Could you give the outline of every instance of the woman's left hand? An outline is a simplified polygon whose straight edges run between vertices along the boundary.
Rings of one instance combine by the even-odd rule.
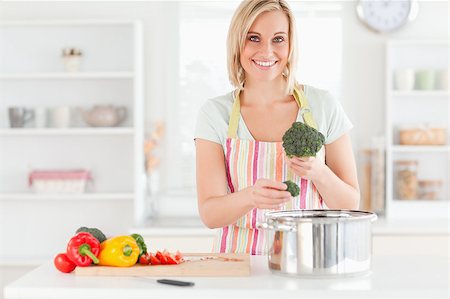
[[[316,159],[316,157],[294,157],[290,158],[286,156],[286,162],[288,166],[296,175],[306,179],[314,181],[318,179],[326,166],[320,159]]]

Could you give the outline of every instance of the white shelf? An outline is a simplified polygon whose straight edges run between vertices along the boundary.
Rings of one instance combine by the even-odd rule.
[[[119,128],[115,127],[113,128],[49,128],[22,128],[0,129],[0,136],[62,136],[60,135],[73,136],[81,135],[90,136],[99,136],[106,135],[104,136],[115,135],[134,135],[134,128],[124,127]]]
[[[107,201],[114,200],[133,200],[134,197],[134,193],[93,193],[71,194],[46,194],[24,193],[0,193],[0,201],[4,201],[13,200],[11,201],[20,200],[56,200],[60,201],[62,200],[66,201],[77,200],[103,200]]]
[[[108,26],[115,25],[132,25],[138,22],[136,20],[128,19],[76,19],[72,20],[62,19],[49,19],[47,20],[34,20],[4,21],[0,22],[0,26],[28,26],[32,27],[37,26],[89,26],[93,25],[97,26],[102,25]]]
[[[397,97],[425,97],[427,98],[432,97],[441,98],[450,97],[450,91],[446,90],[427,90],[429,91],[422,90],[402,91],[392,90],[394,91],[391,91],[392,96]]]
[[[29,256],[29,260],[19,260],[25,265],[33,265],[53,251],[51,244],[65,244],[73,228],[91,224],[112,231],[120,231],[129,227],[139,214],[145,212],[146,194],[144,143],[145,108],[144,99],[143,27],[141,20],[71,20],[64,17],[55,21],[50,17],[46,20],[21,20],[9,22],[0,22],[0,44],[7,44],[6,49],[1,48],[0,81],[0,107],[4,114],[0,116],[3,121],[0,130],[0,176],[3,180],[0,192],[0,205],[7,210],[0,218],[0,226],[4,228],[15,221],[20,221],[22,229],[30,233],[22,236],[23,242],[29,244],[45,244],[33,248],[32,253],[28,247],[4,248],[2,264],[17,264],[15,257]],[[52,124],[57,115],[52,113],[52,109],[59,106],[76,107],[87,107],[97,105],[123,106],[127,108],[127,122],[119,127],[90,127],[82,125],[79,113],[69,116],[78,126],[66,128],[36,128],[31,125],[24,128],[8,128],[7,107],[19,106],[29,108],[43,107],[49,109],[47,117]],[[37,194],[24,186],[29,170],[36,169],[62,169],[89,168],[94,177],[96,191],[79,194]],[[81,71],[65,73],[60,55],[62,47],[78,47],[87,55],[83,58]],[[43,227],[65,227],[56,234],[39,235],[36,223],[41,223]],[[84,204],[103,206],[106,212],[100,213],[94,209],[86,210]],[[5,238],[13,238],[16,230],[5,231]],[[124,216],[113,223],[110,216],[120,214]],[[57,218],[46,214],[58,211]]]
[[[0,74],[0,80],[36,80],[59,79],[65,80],[68,79],[134,79],[134,72],[76,72],[72,73],[62,72],[42,72],[40,73],[14,73],[10,74],[4,73]]]
[[[450,146],[446,145],[428,146],[411,146],[399,145],[395,145],[391,147],[393,152],[404,153],[424,153],[428,152],[435,153],[449,153],[450,151]]]
[[[386,133],[386,149],[385,178],[386,214],[387,218],[408,218],[415,219],[436,218],[450,218],[449,212],[450,182],[448,177],[450,145],[420,146],[399,145],[396,136],[399,127],[420,123],[426,123],[441,124],[448,129],[447,121],[449,117],[450,91],[442,89],[426,90],[415,90],[403,91],[394,89],[394,75],[396,70],[403,68],[441,70],[448,64],[448,55],[449,41],[445,40],[388,40],[386,47],[385,85]],[[416,178],[429,178],[442,180],[442,200],[400,200],[395,197],[395,189],[397,184],[395,162],[402,159],[417,161],[420,165],[417,170]],[[437,86],[442,86],[439,82]]]

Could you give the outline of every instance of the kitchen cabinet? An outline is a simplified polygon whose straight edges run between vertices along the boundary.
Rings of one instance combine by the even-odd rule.
[[[44,245],[33,251],[33,257],[40,258],[55,254],[55,248],[64,249],[64,244],[78,226],[98,226],[112,234],[127,231],[131,224],[144,212],[145,182],[144,155],[143,150],[144,136],[143,63],[142,25],[140,21],[130,20],[34,20],[0,22],[0,128],[0,235],[5,239],[16,241],[14,248],[1,244],[0,249],[0,260],[13,260],[25,253],[29,254],[26,244],[34,244],[38,241]],[[93,178],[85,192],[76,194],[33,193],[29,185],[28,174],[35,169],[87,169]],[[82,111],[87,111],[97,105],[112,105],[126,108],[126,119],[117,126],[94,127],[87,124],[82,117]],[[34,110],[34,119],[23,126],[11,128],[8,117],[8,110],[11,106]],[[68,68],[62,56],[62,50],[74,47],[82,52],[78,69]],[[65,125],[56,125],[59,115],[55,111],[61,107],[69,112]],[[18,237],[16,230],[9,230],[10,224],[19,222],[25,233]],[[54,231],[55,225],[61,228],[58,233],[39,235],[39,230]],[[37,116],[38,110],[41,115],[39,124]]]
[[[386,151],[386,212],[388,218],[448,218],[449,204],[450,134],[450,99],[448,87],[449,55],[449,40],[392,40],[387,42],[386,49],[386,134],[387,138]]]

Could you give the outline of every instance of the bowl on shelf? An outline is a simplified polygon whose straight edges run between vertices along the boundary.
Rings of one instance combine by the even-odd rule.
[[[126,119],[127,112],[127,108],[123,106],[105,105],[96,105],[88,110],[84,110],[80,107],[80,112],[85,123],[90,126],[97,127],[113,127],[117,126],[121,123]]]

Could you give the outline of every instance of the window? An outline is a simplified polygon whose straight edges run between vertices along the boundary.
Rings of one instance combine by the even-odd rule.
[[[195,199],[195,148],[193,137],[197,113],[201,105],[208,99],[231,91],[226,64],[226,40],[229,24],[233,13],[239,2],[227,2],[183,2],[179,4],[179,80],[178,89],[179,99],[172,99],[178,103],[172,103],[171,107],[177,107],[170,114],[166,120],[177,122],[167,134],[167,146],[169,155],[165,155],[167,169],[164,173],[162,190],[170,190],[183,198],[188,197]],[[342,40],[340,9],[340,4],[327,4],[304,2],[296,3],[292,7],[296,13],[299,42],[299,61],[298,81],[329,90],[338,97],[340,90],[341,56]]]

